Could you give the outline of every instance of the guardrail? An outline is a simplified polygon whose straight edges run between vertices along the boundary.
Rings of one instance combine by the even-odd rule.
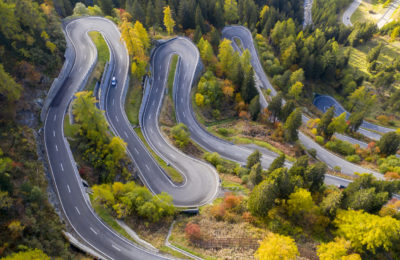
[[[75,53],[73,49],[73,46],[66,34],[65,29],[65,28],[68,23],[69,22],[64,22],[63,25],[63,32],[65,36],[67,44],[67,47],[64,54],[65,60],[65,61],[61,70],[57,78],[54,79],[50,88],[48,92],[41,112],[40,117],[41,121],[44,122],[48,109],[56,95],[57,94],[67,78],[67,77],[71,71],[75,60]]]

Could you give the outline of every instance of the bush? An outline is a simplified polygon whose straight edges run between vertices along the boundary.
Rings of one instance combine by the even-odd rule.
[[[190,241],[192,242],[201,240],[202,238],[202,234],[199,225],[198,225],[194,223],[190,223],[190,222],[186,224],[185,230],[186,238]]]
[[[326,148],[332,151],[340,154],[346,156],[355,154],[355,149],[353,145],[351,143],[337,139],[335,139],[335,140],[327,142],[325,145]]]
[[[378,160],[379,169],[381,173],[393,172],[400,173],[400,158],[398,158],[394,155],[392,155],[385,158],[382,158]]]
[[[228,136],[229,134],[229,130],[225,128],[220,128],[216,131],[221,135],[224,136]]]
[[[190,140],[190,133],[188,130],[187,126],[182,123],[177,124],[179,125],[174,126],[171,130],[171,132],[176,144],[181,148],[185,147],[189,142]]]
[[[336,166],[332,169],[337,172],[341,172],[341,167],[340,166]]]
[[[321,145],[324,143],[324,138],[321,136],[316,136],[315,139],[316,142]]]
[[[207,161],[213,165],[215,167],[216,167],[222,163],[222,159],[218,153],[214,152],[215,153],[206,153],[204,157],[206,161]]]
[[[355,163],[359,163],[361,160],[360,156],[356,154],[347,156],[346,157],[345,159],[350,162]]]
[[[311,156],[314,158],[316,158],[317,154],[317,153],[316,149],[312,148],[308,150],[308,152],[310,155]]]

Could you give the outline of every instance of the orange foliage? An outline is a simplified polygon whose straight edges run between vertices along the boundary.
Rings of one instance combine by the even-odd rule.
[[[199,225],[195,224],[196,223],[192,223],[188,222],[185,228],[185,232],[187,239],[193,242],[193,241],[197,241],[202,239],[202,234]]]
[[[396,172],[385,172],[387,173],[383,176],[388,180],[393,180],[400,179],[400,175]]]

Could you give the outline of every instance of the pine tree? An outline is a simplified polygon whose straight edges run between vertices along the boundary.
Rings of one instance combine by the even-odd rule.
[[[112,0],[98,0],[99,5],[103,13],[107,15],[111,15],[112,10],[114,6],[113,7],[113,3]]]
[[[154,27],[153,29],[156,29],[157,26],[154,26],[157,24],[156,17],[155,9],[153,5],[152,1],[148,1],[148,3],[146,9],[146,23],[145,23],[147,28]]]
[[[135,0],[133,3],[131,15],[132,15],[132,20],[133,22],[138,21],[140,21],[141,24],[145,23],[144,11],[139,1],[137,0]]]
[[[231,23],[235,23],[237,22],[239,17],[238,14],[238,9],[236,0],[225,0],[224,5],[224,16],[225,20]]]
[[[298,138],[298,128],[301,126],[302,120],[301,108],[297,108],[290,114],[286,121],[284,125],[284,136],[286,141],[291,142],[296,141]]]
[[[281,122],[285,122],[289,115],[293,112],[296,107],[295,103],[291,100],[290,100],[286,102],[284,106],[283,106],[279,115],[279,119]]]
[[[258,92],[255,86],[254,73],[252,69],[247,73],[246,73],[241,89],[241,94],[244,101],[248,104],[258,93]]]
[[[202,33],[206,32],[205,31],[205,24],[203,16],[201,10],[199,3],[196,8],[195,14],[195,18],[196,30],[198,26],[199,28],[200,26],[201,32]]]
[[[232,67],[232,58],[234,55],[234,51],[232,46],[231,45],[231,41],[227,39],[223,39],[219,46],[219,52],[218,57],[220,61],[222,71],[226,74],[227,76]]]
[[[171,10],[169,6],[168,6],[164,8],[164,24],[169,35],[172,33],[173,33],[173,28],[175,25],[175,21],[173,20]]]
[[[272,97],[271,101],[268,103],[268,107],[267,108],[271,113],[271,114],[274,124],[281,112],[282,106],[282,93],[279,92],[276,96]]]
[[[317,132],[320,136],[322,134],[329,140],[331,136],[335,133],[330,131],[333,129],[329,129],[329,125],[332,121],[333,120],[335,107],[333,106],[332,106],[325,112],[320,121],[317,127]]]

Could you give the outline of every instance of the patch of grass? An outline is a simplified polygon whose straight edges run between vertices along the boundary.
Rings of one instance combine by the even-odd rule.
[[[169,254],[180,259],[191,259],[189,258],[185,255],[168,247],[164,245],[165,246],[162,246],[158,249],[162,252],[168,253]]]
[[[173,98],[173,87],[175,75],[176,70],[177,66],[178,59],[178,55],[174,54],[171,59],[170,64],[168,76],[167,82],[168,94],[171,98],[172,100]]]
[[[89,79],[87,84],[86,89],[89,90],[93,91],[97,82],[100,82],[104,69],[106,63],[109,59],[110,55],[109,51],[108,46],[103,37],[102,34],[96,31],[92,31],[88,33],[95,45],[97,49],[98,56],[97,57],[97,63]]]
[[[353,24],[357,22],[368,22],[377,23],[380,18],[384,14],[385,8],[384,4],[380,4],[377,0],[363,0],[360,5],[353,14],[350,19]]]
[[[101,33],[97,31],[92,31],[88,33],[90,34],[89,35],[93,41],[96,46],[98,53],[98,61],[104,63],[108,61],[110,57],[108,46]]]
[[[140,128],[136,128],[134,129],[136,133],[145,145],[146,147],[153,157],[157,162],[164,170],[172,180],[173,181],[177,183],[179,183],[183,182],[183,177],[176,169],[172,167],[167,165],[165,161],[154,152],[146,141]]]
[[[227,189],[234,192],[241,192],[245,194],[246,195],[248,195],[250,191],[242,185],[238,183],[232,181],[226,180],[223,179],[221,184],[224,189]]]
[[[139,113],[143,95],[142,90],[143,89],[139,82],[132,77],[131,78],[127,95],[127,99],[125,103],[125,111],[128,118],[128,119],[132,125],[139,125]]]

